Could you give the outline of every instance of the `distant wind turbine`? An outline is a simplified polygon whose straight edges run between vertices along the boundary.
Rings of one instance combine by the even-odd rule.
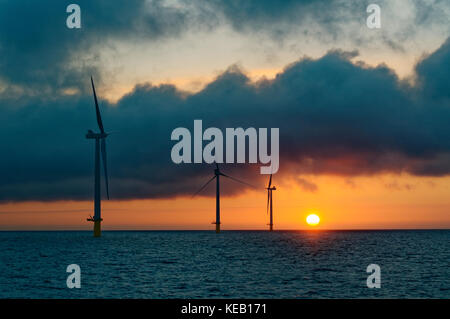
[[[271,187],[272,183],[272,175],[271,173],[267,189],[268,193],[267,206],[267,212],[269,213],[270,210],[270,223],[268,224],[270,228],[269,227],[269,231],[273,231],[273,210],[272,191],[277,189],[275,186]]]
[[[89,221],[94,222],[94,237],[101,237],[101,196],[100,173],[100,147],[103,162],[103,166],[104,170],[106,191],[107,198],[109,199],[109,192],[108,179],[107,168],[106,145],[106,138],[109,134],[105,132],[102,121],[94,84],[92,76],[91,81],[92,86],[95,105],[97,122],[99,127],[100,133],[96,133],[89,129],[86,138],[89,139],[95,139],[95,176],[94,199],[94,216],[87,219]]]
[[[208,184],[215,179],[216,179],[216,221],[212,223],[216,225],[216,233],[220,233],[220,223],[221,225],[220,218],[220,176],[223,176],[228,178],[234,181],[254,188],[254,186],[238,179],[232,177],[221,172],[217,163],[216,164],[216,168],[214,171],[214,176],[197,191],[192,197],[194,197],[198,194],[204,189],[205,189]]]

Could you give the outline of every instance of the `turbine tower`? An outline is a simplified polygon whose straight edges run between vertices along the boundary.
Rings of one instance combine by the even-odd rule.
[[[272,191],[277,189],[275,186],[271,187],[272,183],[272,175],[271,173],[267,189],[268,192],[267,209],[268,214],[270,210],[270,223],[268,224],[269,226],[269,231],[273,231],[273,210]]]
[[[94,223],[94,237],[101,237],[101,196],[100,173],[100,149],[103,163],[106,191],[107,198],[109,199],[109,192],[108,179],[107,168],[106,145],[106,138],[109,134],[105,132],[102,121],[92,76],[91,77],[91,81],[93,92],[94,99],[95,103],[96,113],[97,122],[99,127],[100,133],[96,133],[89,129],[86,138],[89,139],[95,139],[95,175],[94,198],[94,216],[86,219]]]
[[[216,179],[216,221],[212,223],[216,225],[216,233],[220,233],[220,227],[221,223],[220,218],[220,176],[223,176],[230,179],[234,181],[251,187],[254,188],[254,186],[238,179],[232,177],[221,172],[217,163],[216,164],[216,168],[214,171],[214,176],[197,191],[192,197],[194,197],[202,191],[209,183],[215,179]]]

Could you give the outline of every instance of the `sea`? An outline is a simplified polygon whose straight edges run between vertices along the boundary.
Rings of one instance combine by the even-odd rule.
[[[19,232],[0,232],[0,298],[165,298],[337,298],[450,298],[450,230],[318,231],[224,231],[218,234],[212,231],[104,231],[101,238],[93,238],[92,232],[83,231]],[[67,267],[74,264],[79,266],[80,288],[68,288],[67,278],[73,274],[67,271]],[[369,288],[366,281],[372,272],[367,272],[367,267],[372,264],[379,265],[379,288]]]

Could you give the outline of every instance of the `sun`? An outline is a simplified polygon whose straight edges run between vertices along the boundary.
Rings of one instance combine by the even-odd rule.
[[[311,214],[307,216],[306,220],[307,224],[311,226],[315,226],[319,224],[320,223],[320,219],[318,215],[314,214]]]

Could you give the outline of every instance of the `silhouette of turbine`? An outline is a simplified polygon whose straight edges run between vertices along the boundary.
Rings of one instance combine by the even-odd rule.
[[[273,210],[272,191],[277,189],[275,186],[271,187],[272,183],[272,175],[271,173],[267,189],[268,193],[267,204],[267,212],[268,214],[270,210],[270,223],[268,224],[269,226],[269,231],[273,231]]]
[[[234,181],[251,187],[254,188],[254,186],[250,184],[230,176],[225,174],[221,172],[217,163],[216,164],[216,168],[214,171],[214,176],[199,189],[192,197],[194,197],[202,191],[209,183],[215,179],[216,179],[216,221],[212,223],[216,225],[216,233],[220,233],[220,224],[221,226],[220,217],[220,176],[222,176],[230,179]]]
[[[96,115],[98,126],[101,133],[96,133],[89,129],[86,138],[89,139],[95,139],[95,175],[94,198],[94,216],[87,219],[89,221],[94,222],[94,237],[101,237],[101,196],[100,173],[100,148],[101,150],[101,155],[103,163],[105,181],[106,191],[107,198],[109,199],[109,191],[108,178],[107,167],[106,144],[106,138],[109,134],[105,132],[102,121],[99,107],[95,90],[94,81],[91,75],[91,81],[93,92],[94,99],[95,103]]]

